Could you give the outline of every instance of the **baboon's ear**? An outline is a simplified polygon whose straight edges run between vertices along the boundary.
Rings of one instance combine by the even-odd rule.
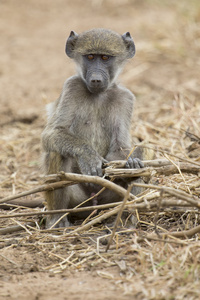
[[[71,58],[75,57],[74,56],[74,51],[77,39],[78,39],[78,35],[75,31],[71,31],[66,43],[65,51],[67,55]]]
[[[123,40],[127,50],[127,58],[132,58],[135,54],[135,45],[133,40],[129,32],[127,32],[123,34],[122,37]]]

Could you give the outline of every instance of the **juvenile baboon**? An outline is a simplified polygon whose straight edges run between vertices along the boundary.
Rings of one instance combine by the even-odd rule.
[[[72,30],[66,44],[66,54],[76,62],[78,74],[68,79],[65,83],[61,94],[57,101],[47,106],[48,116],[48,120],[47,125],[42,135],[42,143],[44,151],[44,165],[46,174],[56,173],[60,171],[102,176],[102,164],[107,161],[125,159],[131,148],[131,143],[130,130],[133,107],[134,96],[129,90],[119,85],[116,81],[117,77],[126,61],[134,56],[135,52],[135,46],[133,41],[129,32],[122,35],[106,29],[93,29],[78,35]],[[91,196],[91,194],[97,191],[98,187],[83,184],[79,184],[57,190],[46,192],[47,205],[49,210],[53,210],[74,207]],[[114,202],[121,200],[115,193],[105,190],[98,198],[98,204]],[[142,168],[141,157],[133,157],[127,160],[127,167],[132,168]],[[61,215],[57,214],[48,217],[47,222],[47,227],[52,226],[58,219]],[[69,226],[69,221],[66,216],[57,226],[62,227]],[[119,184],[126,187],[127,183],[119,180]]]

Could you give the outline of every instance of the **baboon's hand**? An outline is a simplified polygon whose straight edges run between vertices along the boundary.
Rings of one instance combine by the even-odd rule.
[[[102,169],[103,163],[107,162],[106,160],[97,154],[98,155],[94,155],[94,154],[87,157],[82,156],[77,159],[77,160],[81,173],[87,175],[98,176],[102,177],[103,173],[102,174]]]
[[[136,169],[143,168],[144,166],[143,162],[138,158],[133,158],[129,157],[126,163],[125,167],[131,169]]]

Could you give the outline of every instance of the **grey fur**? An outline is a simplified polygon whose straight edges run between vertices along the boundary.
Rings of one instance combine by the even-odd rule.
[[[118,37],[120,46],[124,51],[116,57],[111,56],[114,53],[113,44],[107,45],[106,52],[98,53],[94,58],[96,61],[94,69],[92,64],[86,60],[80,52],[80,47],[83,51],[86,44],[83,38],[83,44],[79,43],[78,51],[76,52],[76,44],[78,37],[77,33],[71,32],[66,52],[70,57],[74,57],[75,61],[78,65],[79,74],[68,79],[65,83],[61,94],[58,100],[52,104],[48,106],[48,122],[42,134],[42,142],[44,153],[44,165],[46,174],[56,173],[60,171],[102,176],[102,162],[126,158],[131,148],[131,141],[130,130],[133,108],[134,96],[128,89],[116,84],[116,77],[127,58],[127,45],[130,41],[130,34],[126,33],[123,37],[115,33],[111,32],[111,36],[115,36],[114,43],[114,47],[117,42]],[[58,209],[74,207],[88,198],[92,193],[97,191],[100,187],[88,185],[80,184],[55,191],[46,192],[46,198],[49,209]],[[89,69],[98,77],[102,73],[103,88],[95,87],[91,91],[89,87],[91,81],[85,77]],[[109,191],[106,191],[97,198],[99,204],[115,201],[120,201],[119,196]],[[109,31],[96,29],[96,34],[100,35],[99,40],[104,40],[104,35],[108,40]],[[59,215],[52,215],[47,220],[47,227],[52,226],[55,221],[61,216]],[[109,46],[111,59],[108,63],[101,62],[101,55],[109,55]],[[68,226],[69,222],[66,216],[58,226]],[[119,181],[119,184],[125,187],[127,186],[127,182]],[[96,47],[90,53],[95,55]],[[134,165],[134,159],[127,164]],[[70,42],[70,51],[68,48]],[[80,36],[84,37],[84,33]],[[95,36],[95,29],[93,33]],[[133,55],[133,48],[131,52]]]

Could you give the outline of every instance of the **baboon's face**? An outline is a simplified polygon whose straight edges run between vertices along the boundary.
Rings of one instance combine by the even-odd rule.
[[[90,54],[82,56],[82,76],[84,80],[89,91],[94,94],[103,92],[108,89],[114,78],[114,67],[115,57],[102,54],[102,55],[93,54]]]
[[[129,32],[120,35],[110,30],[99,28],[81,33],[79,36],[75,31],[71,31],[70,35],[67,41],[65,50],[67,55],[75,61],[77,65],[79,73],[90,92],[94,94],[102,93],[112,86],[127,59],[132,58],[135,54],[135,46],[133,41]]]

